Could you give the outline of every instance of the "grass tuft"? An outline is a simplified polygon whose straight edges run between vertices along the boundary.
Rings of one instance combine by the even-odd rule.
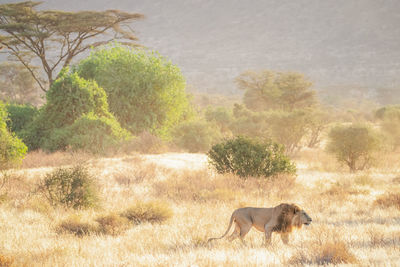
[[[387,193],[380,196],[376,199],[374,203],[379,206],[385,208],[394,207],[400,210],[400,193]]]
[[[126,218],[130,221],[135,224],[139,224],[148,222],[151,223],[161,223],[172,217],[172,211],[170,207],[166,203],[158,201],[144,202],[138,202],[129,208],[124,212],[120,215]]]

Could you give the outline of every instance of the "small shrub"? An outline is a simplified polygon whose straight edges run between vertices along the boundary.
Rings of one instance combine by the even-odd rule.
[[[96,226],[92,224],[87,222],[83,222],[80,216],[75,215],[70,217],[62,222],[57,226],[57,232],[60,233],[71,233],[77,236],[81,236],[88,235],[98,232]]]
[[[96,219],[96,223],[97,221],[99,225],[98,231],[103,234],[111,235],[115,236],[118,235],[122,233],[129,228],[129,223],[128,219],[117,214],[110,214],[105,216],[101,216]]]
[[[400,210],[400,193],[387,193],[380,196],[375,200],[375,204],[386,208],[390,207],[394,207]]]
[[[154,201],[150,202],[139,202],[134,205],[121,214],[124,217],[135,224],[139,224],[147,222],[154,223],[161,223],[168,219],[172,216],[172,210],[168,205],[163,202]]]
[[[242,137],[238,137],[213,146],[211,150],[208,153],[209,163],[220,173],[233,173],[243,178],[251,176],[254,177],[267,177],[276,175],[280,173],[288,173],[292,174],[296,172],[295,166],[285,154],[283,146],[273,142],[258,142],[248,138]]]
[[[40,182],[38,186],[38,191],[46,197],[52,206],[62,205],[68,208],[82,208],[95,206],[98,199],[97,197],[96,186],[92,177],[86,168],[80,165],[68,168],[59,168],[52,172],[46,175],[43,181]]]

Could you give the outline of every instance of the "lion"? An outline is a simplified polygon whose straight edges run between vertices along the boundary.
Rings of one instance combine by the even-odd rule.
[[[230,235],[229,240],[232,241],[239,237],[243,244],[245,245],[244,238],[253,226],[257,230],[265,233],[265,244],[270,244],[271,240],[271,234],[274,232],[279,233],[284,244],[288,244],[289,240],[289,235],[294,228],[301,228],[303,224],[308,226],[312,221],[312,220],[307,213],[295,204],[283,203],[275,207],[267,208],[246,207],[235,210],[231,216],[228,228],[222,236],[218,238],[210,238],[207,242],[218,239],[221,239],[227,235],[234,221],[235,223],[235,231]]]

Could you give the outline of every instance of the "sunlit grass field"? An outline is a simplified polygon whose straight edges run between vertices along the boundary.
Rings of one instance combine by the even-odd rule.
[[[1,190],[0,219],[0,266],[246,266],[323,265],[350,264],[362,266],[395,266],[400,264],[400,188],[399,157],[395,155],[382,156],[377,167],[364,172],[350,173],[322,151],[315,150],[301,153],[295,159],[298,168],[297,177],[280,176],[272,180],[243,179],[230,175],[218,175],[208,168],[206,156],[202,154],[171,153],[154,155],[134,155],[106,158],[93,158],[87,155],[60,153],[49,155],[39,152],[29,154],[21,169],[4,172],[9,178]],[[247,247],[237,240],[232,242],[223,239],[207,244],[207,238],[221,236],[226,230],[232,210],[246,206],[273,207],[283,202],[293,202],[301,206],[313,219],[312,225],[293,232],[290,237],[289,245],[284,245],[279,237],[273,235],[272,245],[263,246],[263,234],[252,229],[246,237]],[[35,193],[34,189],[39,180],[55,167],[75,165],[79,163],[85,164],[97,181],[100,198],[97,207],[83,210],[77,210],[51,207],[43,197]],[[167,219],[159,222],[128,224],[118,216],[138,203],[150,203],[157,209],[161,206],[166,207],[172,214],[165,214]],[[111,228],[103,229],[105,217],[114,219]],[[72,229],[75,224],[87,226],[87,231],[77,232]]]

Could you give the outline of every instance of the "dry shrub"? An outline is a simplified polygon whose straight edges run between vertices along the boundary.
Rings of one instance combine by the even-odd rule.
[[[300,265],[306,265],[316,264],[320,265],[337,264],[352,264],[357,263],[357,259],[349,250],[345,242],[341,241],[334,242],[329,242],[325,243],[320,246],[312,246],[312,248],[300,250],[297,254],[291,257],[288,262],[289,264]]]
[[[93,158],[93,155],[81,152],[61,152],[47,153],[38,149],[37,151],[33,151],[28,153],[24,159],[22,163],[22,168],[29,168],[52,167],[58,167],[64,165],[68,165],[81,164]]]
[[[68,218],[60,223],[57,227],[57,229],[56,229],[58,233],[70,233],[80,237],[85,235],[89,235],[93,233],[97,233],[98,232],[98,228],[94,224],[87,222],[83,221],[81,217],[78,215],[73,215]]]
[[[148,222],[153,223],[161,223],[170,218],[173,214],[171,209],[166,203],[158,201],[142,202],[140,201],[135,204],[122,213],[121,216],[125,217],[130,221],[135,224],[139,224]]]
[[[0,267],[10,267],[12,266],[14,262],[14,258],[10,256],[7,256],[0,254]]]
[[[387,193],[380,196],[376,199],[374,203],[379,206],[382,207],[386,208],[390,207],[394,207],[400,210],[400,193]]]
[[[99,225],[98,231],[103,234],[111,235],[115,236],[121,234],[126,231],[129,227],[129,223],[128,219],[117,214],[112,213],[112,214],[107,215],[98,217],[96,221]]]
[[[330,264],[330,263],[334,264],[351,263],[356,263],[357,261],[355,256],[350,252],[345,243],[345,242],[341,241],[339,242],[329,242],[322,246],[321,251],[320,251],[316,258],[316,262],[319,264]]]
[[[192,171],[187,170],[179,173],[172,173],[166,180],[158,182],[153,185],[156,196],[162,195],[174,200],[196,201],[219,200],[233,200],[237,194],[231,190],[232,186],[225,178],[225,176],[221,176],[211,177],[210,173],[206,170]]]

